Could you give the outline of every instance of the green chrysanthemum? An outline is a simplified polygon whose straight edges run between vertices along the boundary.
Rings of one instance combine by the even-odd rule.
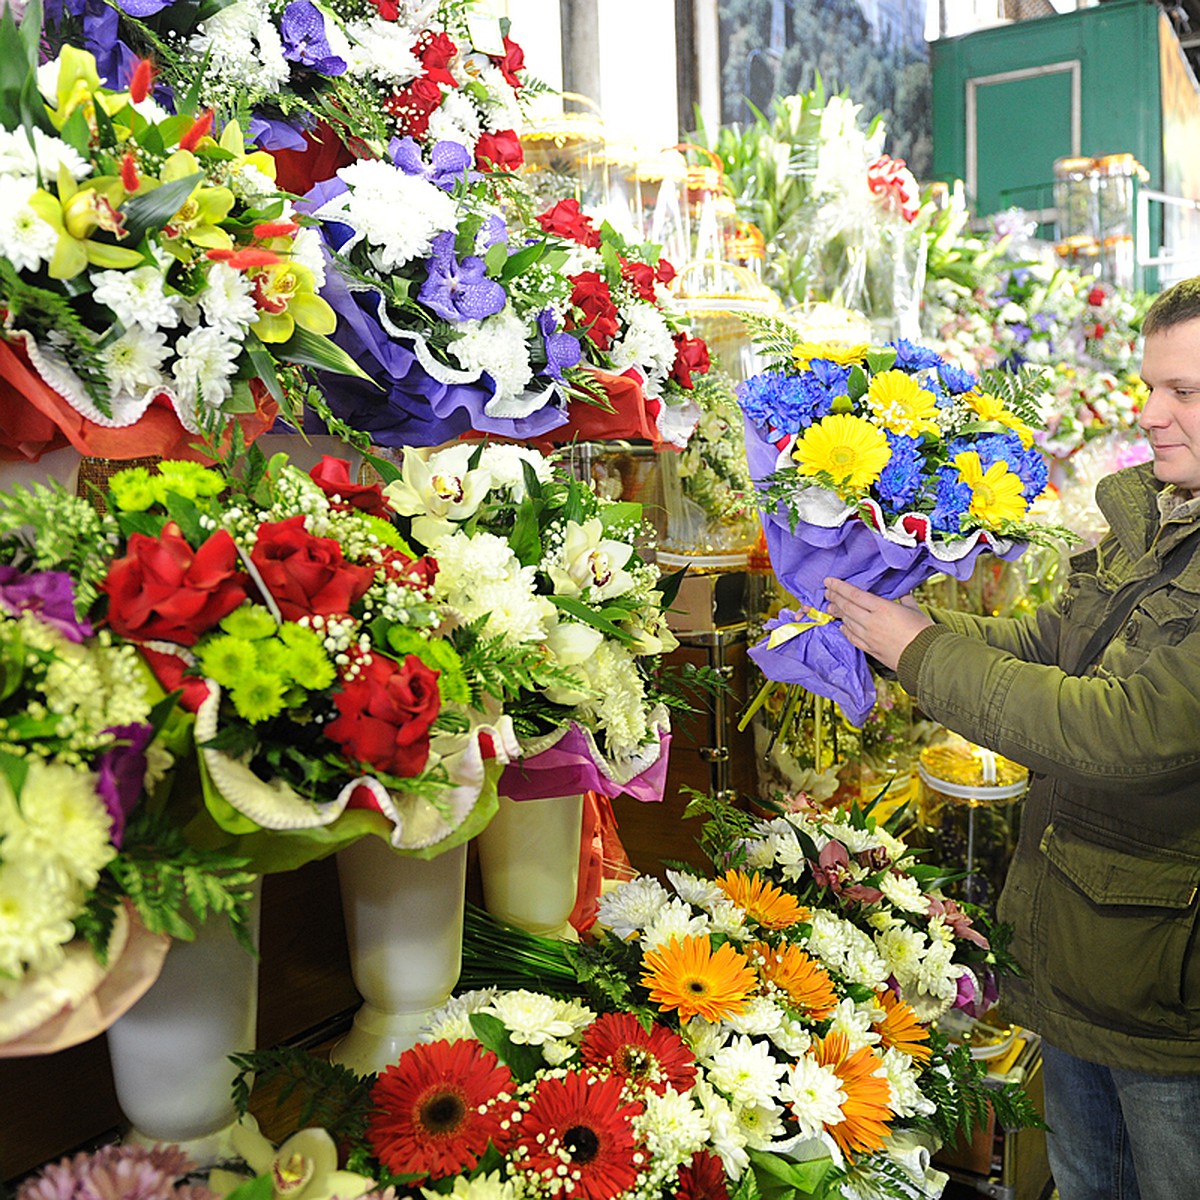
[[[218,495],[226,487],[221,475],[194,462],[179,460],[170,460],[159,464],[159,476],[155,482],[161,499],[168,493],[174,493],[190,500]]]
[[[284,648],[286,656],[288,674],[301,686],[311,691],[319,691],[331,686],[335,677],[335,668],[319,641],[314,646],[303,643]]]
[[[234,688],[251,681],[258,666],[258,656],[255,645],[245,638],[224,634],[214,638],[198,650],[197,657],[203,673],[225,688]]]
[[[391,523],[381,518],[365,513],[354,514],[364,525],[369,533],[376,535],[380,544],[396,549],[411,557],[415,557],[413,550]]]
[[[115,504],[120,510],[130,512],[142,512],[150,508],[159,498],[157,482],[147,469],[139,467],[124,470],[112,475],[109,485]]]
[[[282,711],[285,705],[286,683],[278,675],[258,674],[252,679],[230,689],[229,696],[238,714],[252,724],[267,720]]]
[[[451,644],[443,639],[427,640],[414,631],[393,627],[388,634],[388,641],[400,660],[410,654],[417,655],[429,668],[439,672],[438,684],[443,703],[468,703],[470,699],[470,689],[466,679],[461,658]]]
[[[277,637],[263,639],[255,643],[259,669],[269,674],[278,675],[289,683],[295,681],[297,677],[294,653]]]
[[[275,620],[264,606],[250,604],[244,604],[223,618],[220,623],[220,628],[230,635],[250,641],[256,641],[271,637],[278,631]]]

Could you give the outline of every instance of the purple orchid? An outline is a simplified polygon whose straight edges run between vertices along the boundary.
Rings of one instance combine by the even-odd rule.
[[[418,294],[419,301],[445,320],[456,323],[466,320],[481,320],[500,312],[507,302],[507,294],[500,284],[486,277],[486,264],[482,258],[472,255],[459,260],[455,253],[455,232],[438,233],[432,240],[433,253],[426,263],[428,275]]]
[[[57,629],[69,641],[81,643],[92,634],[92,628],[86,620],[81,620],[76,616],[74,586],[70,576],[66,572],[50,571],[25,575],[12,566],[0,566],[0,609],[14,616],[28,611],[36,613],[41,620]]]
[[[247,130],[247,136],[250,141],[267,151],[284,150],[304,151],[307,146],[302,130],[292,121],[268,118],[254,112],[249,119]]]
[[[147,767],[146,749],[154,735],[153,727],[142,722],[107,728],[105,732],[121,740],[101,756],[96,764],[98,774],[96,793],[104,803],[112,821],[110,840],[115,847],[121,848],[127,821],[141,795]]]
[[[508,242],[508,230],[503,218],[496,214],[491,214],[484,222],[476,236],[476,250],[484,252],[494,245]]]
[[[557,319],[551,309],[545,309],[538,315],[538,328],[542,335],[548,362],[542,373],[561,382],[565,370],[577,366],[582,356],[579,342],[571,333],[557,332]]]
[[[459,181],[465,178],[469,180],[479,178],[478,173],[470,170],[472,156],[465,146],[453,141],[446,140],[435,143],[430,153],[430,163],[426,165],[419,144],[411,137],[393,138],[388,147],[388,154],[394,164],[407,175],[420,177],[450,193]]]
[[[280,22],[280,34],[283,44],[285,58],[326,76],[342,75],[347,69],[346,61],[332,52],[325,29],[324,17],[311,0],[291,0],[284,10]]]

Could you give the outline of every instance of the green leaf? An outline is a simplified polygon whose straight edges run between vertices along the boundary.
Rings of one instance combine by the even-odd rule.
[[[832,1160],[828,1157],[801,1162],[793,1162],[767,1152],[751,1149],[749,1153],[752,1169],[764,1200],[789,1200],[793,1197],[810,1195],[815,1192],[832,1166]]]
[[[59,137],[73,148],[83,157],[87,159],[89,152],[90,130],[87,122],[84,105],[79,105],[71,113],[59,132]]]
[[[283,390],[279,380],[277,367],[274,359],[252,329],[247,332],[244,345],[250,362],[258,377],[267,388],[272,398],[278,403],[282,403],[284,396]]]
[[[519,507],[513,529],[508,538],[510,546],[523,567],[539,563],[543,559],[539,516],[545,507],[540,500],[525,503]],[[528,467],[527,462],[523,466]]]
[[[12,9],[6,5],[0,17],[0,126],[15,130],[22,127],[21,97],[25,82],[33,68],[36,58],[31,61],[27,51],[26,43],[14,19]]]
[[[524,273],[546,253],[548,243],[544,241],[538,241],[508,256],[500,271],[499,278],[501,282],[510,280]],[[501,248],[505,250],[505,243],[498,243],[497,246],[489,249],[489,270],[491,265],[490,260],[491,249]]]
[[[889,370],[894,366],[897,356],[896,350],[892,348],[883,348],[869,351],[866,356],[867,365],[872,375]]]
[[[555,595],[547,597],[554,605],[575,618],[623,642],[632,641],[631,635],[627,631],[605,618],[575,597]]]
[[[362,453],[362,459],[367,463],[379,474],[385,486],[402,478],[402,471],[396,464],[388,460],[369,453]]]
[[[674,572],[659,578],[658,589],[662,596],[662,609],[669,609],[674,604],[680,588],[689,568],[685,566]]]
[[[19,796],[29,769],[28,759],[0,750],[0,773],[6,777],[14,794]]]
[[[503,242],[497,242],[489,247],[485,255],[485,261],[487,274],[494,277],[500,275],[509,259],[507,244]]]
[[[851,369],[847,384],[847,393],[851,400],[858,400],[868,391],[868,382],[867,377],[861,366],[856,364]]]
[[[242,1184],[226,1195],[226,1200],[271,1200],[274,1193],[273,1175],[269,1172]]]
[[[599,514],[603,529],[607,530],[615,526],[623,524],[640,523],[644,507],[639,503],[630,501],[619,501],[604,506],[600,509]]]
[[[503,1022],[491,1014],[471,1013],[468,1018],[474,1032],[482,1045],[493,1051],[501,1061],[508,1065],[519,1082],[525,1082],[533,1078],[539,1069],[546,1065],[540,1051],[535,1046],[513,1043]]]
[[[120,210],[125,218],[126,241],[131,245],[138,245],[148,231],[161,229],[189,198],[196,187],[205,177],[201,171],[170,182],[147,192],[136,194],[125,201]],[[100,106],[96,106],[96,112],[102,111]]]
[[[201,523],[199,510],[196,504],[186,497],[169,491],[164,499],[170,517],[178,526],[183,537],[194,549],[198,549],[207,539],[208,534]]]
[[[291,338],[275,346],[274,353],[278,359],[324,371],[358,377],[374,384],[374,380],[342,349],[327,338],[297,326]]]

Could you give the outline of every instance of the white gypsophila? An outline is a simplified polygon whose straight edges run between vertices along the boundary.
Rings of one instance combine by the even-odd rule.
[[[172,369],[179,398],[187,406],[203,405],[210,409],[218,409],[232,393],[231,377],[234,373],[242,345],[227,335],[223,329],[208,327],[198,327],[179,339],[176,345],[177,358]]]
[[[350,48],[347,58],[347,75],[354,77],[369,77],[381,83],[401,86],[409,83],[423,73],[422,64],[412,51],[416,38],[412,30],[400,22],[389,22],[372,18],[346,23],[345,32],[350,42]]]
[[[742,1011],[724,1018],[725,1024],[737,1034],[754,1037],[769,1036],[782,1025],[785,1013],[773,1000],[764,996],[754,996],[745,1001]]]
[[[640,940],[643,950],[649,952],[668,945],[673,938],[682,943],[687,936],[700,936],[708,934],[709,924],[706,915],[694,913],[690,906],[677,899],[671,899],[657,914],[644,931]]]
[[[704,1061],[708,1080],[737,1105],[753,1105],[769,1103],[776,1099],[778,1081],[786,1067],[774,1058],[767,1043],[753,1040],[746,1035],[738,1035]]]
[[[593,658],[586,663],[571,669],[599,695],[584,700],[577,708],[577,714],[586,722],[593,723],[604,736],[606,753],[611,760],[629,758],[645,745],[650,732],[647,722],[644,685],[633,657],[622,645],[606,640],[599,645]]]
[[[428,136],[433,141],[451,141],[464,145],[469,152],[473,151],[482,131],[478,112],[469,96],[463,90],[453,89],[444,93],[441,105],[430,114],[428,126]]]
[[[631,939],[652,923],[659,913],[670,901],[669,894],[659,881],[651,876],[639,876],[631,880],[622,882],[600,896],[598,903],[597,923],[622,941]]]
[[[554,474],[551,461],[539,452],[518,445],[506,444],[489,444],[485,447],[480,463],[481,467],[489,472],[493,480],[493,488],[506,491],[513,501],[519,503],[524,500],[526,494],[524,464],[528,464],[540,482],[548,483]]]
[[[322,249],[322,242],[319,230],[310,225],[299,229],[294,236],[290,252],[291,261],[297,263],[311,271],[314,279],[313,291],[318,292],[324,287],[326,280],[326,261]]]
[[[706,877],[668,868],[666,872],[668,880],[676,892],[683,901],[709,911],[716,905],[727,902],[724,894],[714,881]]]
[[[448,344],[448,351],[456,359],[463,370],[487,374],[495,383],[495,394],[489,405],[518,397],[534,378],[526,338],[527,328],[509,305],[502,311],[481,321],[471,320],[460,322],[454,329],[463,335]]]
[[[59,239],[56,231],[27,203],[37,188],[36,179],[14,175],[0,175],[0,255],[8,259],[17,271],[36,271],[53,257]]]
[[[469,1021],[470,1014],[484,1010],[498,994],[496,987],[474,990],[452,998],[432,1013],[419,1038],[423,1043],[443,1040],[452,1042],[476,1037]]]
[[[165,294],[165,273],[156,266],[144,265],[127,271],[111,270],[92,272],[91,277],[94,299],[109,308],[126,329],[136,325],[147,329],[174,328],[179,324],[178,298]]]
[[[160,330],[148,330],[138,326],[132,326],[118,338],[101,349],[100,358],[113,392],[141,397],[148,389],[161,385],[163,381],[162,365],[170,352],[165,336]]]
[[[841,1000],[833,1010],[827,1032],[841,1032],[847,1039],[851,1053],[865,1046],[874,1046],[880,1042],[881,1036],[873,1023],[873,1006],[860,1006],[852,999],[848,997]]]
[[[765,1150],[770,1148],[772,1143],[784,1133],[783,1108],[777,1104],[751,1104],[735,1107],[735,1114],[740,1131],[746,1140],[746,1145],[751,1149]]]
[[[881,987],[890,974],[888,965],[876,950],[870,938],[851,923],[826,910],[816,909],[811,916],[812,927],[806,948],[836,973],[842,974],[851,982],[862,983],[873,988]]]
[[[444,1200],[449,1197],[453,1200],[517,1200],[516,1186],[513,1181],[502,1180],[498,1170],[469,1179],[461,1175],[455,1178],[452,1190],[447,1192],[421,1188],[421,1193],[425,1200]]]
[[[458,207],[451,196],[423,178],[407,175],[388,161],[362,158],[336,172],[348,190],[323,204],[313,215],[320,219],[336,221],[350,226],[355,232],[341,248],[346,255],[362,240],[367,243],[372,264],[382,272],[390,272],[430,253],[432,238],[438,233],[457,229]]]
[[[733,1181],[739,1180],[749,1164],[749,1156],[746,1151],[747,1139],[729,1103],[705,1079],[699,1078],[693,1089],[693,1095],[701,1104],[709,1129],[709,1147],[721,1159],[726,1175]]]
[[[919,915],[926,915],[929,910],[929,899],[923,892],[917,880],[911,876],[888,871],[879,878],[876,885],[890,903],[896,908],[902,911]]]
[[[655,1163],[679,1164],[688,1161],[694,1153],[705,1145],[709,1135],[709,1124],[702,1109],[695,1104],[688,1093],[681,1093],[669,1086],[661,1094],[650,1090],[645,1094],[643,1111],[633,1119],[633,1127]]]
[[[643,302],[634,302],[621,308],[623,331],[621,337],[613,343],[609,351],[615,373],[620,373],[633,366],[644,376],[644,389],[648,397],[655,398],[661,396],[664,384],[674,363],[677,352],[671,331],[662,313],[653,305]]]
[[[819,1133],[827,1125],[836,1125],[844,1119],[842,1107],[848,1099],[837,1073],[830,1067],[822,1065],[806,1055],[796,1060],[779,1088],[779,1096],[790,1108],[799,1125],[801,1134],[811,1137]]]
[[[62,167],[78,182],[91,173],[92,167],[72,146],[36,127],[13,130],[0,128],[0,175],[12,175],[40,179],[48,184],[55,182]]]
[[[205,286],[197,298],[205,318],[210,325],[224,329],[236,336],[258,320],[258,309],[249,283],[244,273],[219,262],[211,264],[206,277]]]
[[[936,1104],[922,1092],[919,1081],[919,1070],[915,1067],[911,1058],[895,1047],[891,1047],[882,1054],[883,1073],[887,1078],[890,1090],[889,1106],[899,1117],[908,1117],[929,1115],[936,1111]]]
[[[810,1029],[798,1019],[783,1014],[782,1020],[777,1028],[771,1031],[768,1035],[773,1044],[784,1054],[790,1058],[798,1058],[807,1053],[812,1044],[812,1035]]]
[[[541,1045],[551,1039],[570,1039],[594,1020],[595,1014],[578,1004],[560,1001],[546,995],[521,989],[515,991],[499,993],[484,1010],[502,1021],[515,1044]]]
[[[276,94],[290,78],[291,66],[285,56],[281,38],[271,18],[269,5],[263,0],[236,0],[205,19],[201,32],[192,37],[188,47],[198,60],[207,58],[206,79],[257,96]]]

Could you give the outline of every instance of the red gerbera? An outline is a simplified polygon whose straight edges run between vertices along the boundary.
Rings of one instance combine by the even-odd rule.
[[[663,1095],[669,1085],[680,1092],[690,1089],[695,1082],[696,1072],[695,1059],[690,1049],[678,1035],[660,1024],[654,1024],[648,1032],[631,1013],[603,1014],[585,1032],[580,1046],[582,1062],[591,1067],[607,1067],[618,1075]]]
[[[728,1190],[726,1186],[726,1175],[721,1159],[707,1151],[697,1151],[689,1164],[680,1167],[677,1187],[674,1195],[676,1200],[728,1200]]]
[[[491,1141],[503,1148],[508,1139],[506,1129],[514,1107],[507,1097],[512,1084],[511,1073],[493,1053],[470,1039],[416,1045],[380,1075],[371,1094],[376,1108],[367,1131],[375,1157],[391,1171],[438,1179],[473,1169]]]
[[[532,1096],[528,1110],[519,1124],[518,1143],[510,1159],[521,1172],[540,1177],[547,1184],[560,1182],[564,1164],[574,1185],[573,1200],[610,1200],[635,1186],[641,1169],[634,1156],[644,1157],[631,1124],[643,1106],[627,1102],[622,1094],[623,1082],[618,1076],[599,1077],[587,1072],[575,1072],[563,1078],[543,1079]]]

